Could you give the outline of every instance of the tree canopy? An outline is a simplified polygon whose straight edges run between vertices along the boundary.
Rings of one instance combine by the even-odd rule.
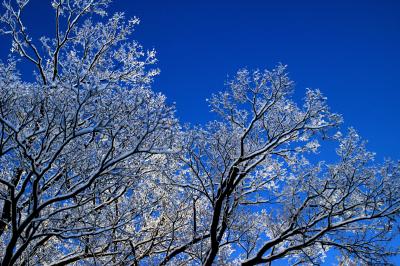
[[[319,90],[308,89],[301,103],[293,97],[294,83],[288,76],[285,65],[278,64],[273,70],[239,70],[223,91],[212,96],[209,101],[212,110],[219,118],[204,125],[183,127],[175,116],[175,108],[167,104],[165,96],[151,89],[153,78],[159,74],[155,51],[145,49],[131,37],[139,19],[126,19],[123,13],[108,15],[106,11],[111,0],[53,0],[55,36],[32,39],[22,17],[29,0],[3,1],[2,32],[11,39],[11,55],[8,61],[0,64],[0,265],[253,265],[283,260],[291,264],[318,265],[334,253],[342,263],[384,263],[398,251],[388,245],[397,232],[400,209],[400,164],[389,159],[382,164],[374,162],[374,154],[366,149],[366,143],[353,128],[341,130],[342,117],[328,108],[327,100]],[[325,142],[336,142],[336,159],[332,162],[320,159],[319,146]],[[18,71],[19,64],[31,64],[35,70],[35,80],[28,79]]]

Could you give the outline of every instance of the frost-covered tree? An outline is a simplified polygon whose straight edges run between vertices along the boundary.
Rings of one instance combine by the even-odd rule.
[[[272,262],[284,258],[290,264],[321,264],[330,249],[341,252],[344,258],[353,259],[361,263],[374,263],[383,262],[396,251],[386,246],[396,230],[395,226],[400,210],[400,169],[398,163],[388,162],[382,165],[373,164],[373,154],[367,151],[364,143],[352,128],[345,137],[336,130],[342,119],[339,115],[330,112],[326,104],[326,99],[319,90],[308,90],[300,107],[291,98],[294,83],[288,78],[284,65],[279,65],[274,71],[255,71],[241,70],[228,85],[228,90],[213,96],[210,100],[211,109],[220,116],[219,120],[209,123],[205,128],[197,128],[186,132],[185,153],[181,158],[185,166],[180,170],[183,177],[178,185],[195,195],[198,216],[194,217],[196,239],[204,239],[201,243],[186,246],[188,256],[181,255],[178,260],[193,260],[204,265],[219,264],[233,264],[252,265]],[[323,139],[337,141],[339,145],[336,151],[338,160],[328,163],[318,159],[319,141]]]
[[[122,12],[110,16],[105,12],[111,0],[53,0],[55,32],[53,37],[31,38],[23,19],[25,8],[29,8],[28,0],[4,1],[1,32],[11,38],[13,57],[0,65],[0,265],[239,265],[268,264],[281,259],[291,264],[321,264],[327,255],[338,256],[342,264],[383,262],[396,251],[386,245],[394,235],[400,208],[400,165],[389,160],[379,166],[354,129],[343,135],[338,130],[342,118],[329,110],[324,96],[317,90],[308,90],[301,105],[292,98],[293,84],[282,65],[271,71],[256,71],[240,70],[224,92],[214,95],[209,101],[212,109],[220,118],[203,126],[181,128],[174,116],[174,108],[167,105],[164,96],[150,90],[152,79],[157,74],[155,52],[145,50],[131,37],[139,19],[126,20]],[[320,159],[319,146],[323,140],[338,143],[336,160],[325,162]],[[32,64],[35,75],[33,81],[18,73],[18,64]]]
[[[172,163],[169,154],[177,150],[176,145],[179,128],[172,107],[167,106],[163,95],[152,92],[149,87],[158,70],[152,67],[156,61],[154,51],[146,51],[130,37],[138,20],[134,19],[126,21],[122,12],[106,17],[105,9],[110,1],[77,0],[69,1],[52,1],[55,14],[55,38],[42,37],[39,42],[31,38],[23,22],[23,15],[29,1],[3,2],[4,12],[1,18],[3,34],[8,34],[12,40],[12,51],[18,55],[23,64],[33,63],[36,75],[36,81],[26,82],[20,76],[16,68],[18,61],[12,58],[7,63],[0,64],[0,256],[2,265],[26,264],[33,265],[62,265],[86,260],[107,265],[137,257],[146,257],[152,241],[163,234],[158,218],[169,206],[160,207],[172,193],[168,194],[155,184],[162,172],[168,172]],[[95,14],[102,16],[97,23],[90,20]]]

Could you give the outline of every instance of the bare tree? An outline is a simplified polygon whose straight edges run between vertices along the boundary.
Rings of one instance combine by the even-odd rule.
[[[154,51],[146,51],[137,43],[129,38],[139,20],[133,19],[126,22],[122,13],[118,13],[103,22],[94,23],[89,20],[83,20],[85,15],[96,13],[104,16],[108,1],[63,1],[53,1],[56,21],[56,35],[55,39],[41,38],[42,46],[38,47],[28,34],[22,20],[23,12],[29,1],[4,2],[5,13],[1,18],[4,33],[12,37],[12,50],[33,64],[36,69],[37,81],[29,83],[22,81],[16,69],[16,61],[11,59],[9,63],[0,65],[0,166],[1,170],[0,183],[0,254],[2,265],[25,264],[39,264],[62,265],[88,259],[110,264],[146,255],[150,242],[161,234],[153,212],[159,211],[158,204],[164,200],[166,193],[155,186],[156,176],[163,171],[167,171],[170,163],[169,154],[175,150],[178,126],[174,116],[174,109],[165,105],[165,97],[150,90],[149,85],[159,70],[150,67],[156,62]]]
[[[110,0],[54,0],[55,37],[31,38],[22,19],[29,0],[4,1],[1,32],[12,39],[11,49],[17,56],[0,65],[0,251],[1,265],[140,265],[245,265],[268,264],[283,259],[292,264],[321,264],[331,250],[339,251],[343,264],[384,262],[397,251],[386,246],[396,232],[395,227],[400,210],[400,169],[398,163],[387,161],[381,165],[377,164],[354,129],[349,129],[346,136],[339,132],[341,117],[329,110],[325,98],[319,90],[308,90],[301,106],[292,98],[293,84],[282,64],[271,71],[256,71],[240,70],[234,79],[228,83],[228,90],[215,95],[209,100],[212,109],[220,118],[204,126],[181,128],[174,116],[174,108],[167,105],[164,96],[153,92],[150,88],[153,77],[157,75],[155,51],[145,51],[131,36],[139,19],[126,20],[122,12],[109,16],[105,13]],[[337,161],[325,162],[320,159],[319,144],[322,140],[338,143]],[[35,70],[35,80],[27,82],[18,72],[18,62],[31,63]]]
[[[287,76],[284,66],[280,65],[273,71],[239,71],[235,79],[229,83],[229,90],[213,96],[210,102],[213,111],[219,114],[222,119],[210,123],[204,128],[197,128],[186,133],[186,152],[182,159],[185,165],[181,173],[187,177],[175,185],[183,187],[193,194],[199,202],[197,213],[203,213],[196,218],[198,236],[207,236],[202,243],[195,246],[187,246],[189,260],[193,259],[191,253],[196,254],[196,261],[205,265],[230,263],[248,265],[266,263],[285,258],[292,264],[320,264],[330,249],[338,250],[348,257],[367,263],[385,262],[395,251],[386,246],[395,231],[394,224],[400,210],[399,165],[389,161],[380,166],[373,163],[373,154],[367,151],[364,143],[352,128],[344,138],[339,131],[333,135],[335,129],[341,122],[341,117],[330,112],[326,104],[326,98],[317,90],[308,90],[302,106],[295,105],[290,96],[294,85]],[[339,160],[330,164],[319,160],[313,153],[318,153],[320,139],[328,139],[339,142],[337,152]],[[180,260],[186,259],[181,255]]]

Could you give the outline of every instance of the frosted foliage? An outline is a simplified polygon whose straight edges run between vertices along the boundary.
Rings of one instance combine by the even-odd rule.
[[[220,250],[227,245],[234,250],[228,259],[235,264],[252,265],[285,259],[291,264],[303,263],[312,265],[322,263],[329,250],[334,248],[362,263],[383,261],[396,251],[385,246],[385,241],[389,241],[395,232],[393,228],[400,208],[398,183],[399,175],[398,164],[389,161],[380,166],[373,162],[374,154],[366,150],[364,143],[353,128],[345,135],[335,131],[341,122],[341,117],[328,109],[326,97],[318,90],[307,89],[302,106],[298,105],[291,97],[293,83],[288,77],[284,65],[279,65],[273,71],[258,71],[240,70],[235,78],[227,84],[228,90],[215,95],[209,100],[212,110],[220,116],[219,120],[210,123],[206,126],[186,132],[186,152],[183,159],[187,167],[181,170],[187,181],[179,186],[185,187],[198,197],[206,199],[211,210],[208,214],[207,225],[203,235],[210,235],[206,250],[199,259],[203,265],[210,265],[222,257],[226,260],[227,256]],[[317,153],[324,138],[338,141],[337,154],[339,158],[336,163],[315,162],[313,154]]]
[[[340,132],[341,116],[330,111],[326,98],[319,90],[307,89],[302,100],[293,98],[294,82],[289,78],[285,65],[279,65],[273,70],[240,70],[226,85],[226,90],[212,96],[208,101],[217,119],[201,126],[180,126],[164,95],[151,90],[152,79],[159,73],[155,51],[145,49],[133,39],[133,33],[139,22],[138,18],[127,19],[123,13],[107,14],[110,0],[49,0],[54,12],[55,34],[35,39],[31,37],[23,19],[29,0],[4,1],[1,19],[1,32],[11,38],[11,54],[8,61],[0,64],[0,261],[3,266],[18,265],[268,265],[275,261],[292,265],[319,265],[333,255],[341,265],[369,265],[373,263],[387,263],[388,258],[397,252],[390,243],[397,231],[400,208],[400,164],[389,160],[381,164],[374,161],[375,154],[366,149],[366,143],[353,128]],[[328,162],[322,161],[322,150],[327,142],[338,144]],[[34,79],[19,73],[20,64],[30,64],[34,69]]]
[[[174,109],[165,104],[165,96],[150,91],[151,78],[159,72],[153,66],[156,61],[154,51],[145,51],[136,41],[130,41],[131,35],[138,22],[136,18],[126,21],[121,12],[94,23],[88,18],[95,14],[106,16],[105,9],[110,1],[53,1],[57,22],[57,36],[53,39],[43,36],[39,42],[30,38],[21,18],[28,1],[4,2],[5,13],[1,18],[4,34],[10,34],[13,40],[12,51],[34,64],[38,78],[33,82],[23,82],[16,68],[18,60],[12,59],[7,63],[0,64],[0,131],[0,210],[0,257],[3,265],[19,264],[42,265],[61,265],[71,263],[91,263],[95,261],[106,265],[145,256],[150,244],[146,240],[156,235],[163,236],[160,219],[166,211],[179,217],[179,206],[167,205],[177,192],[166,193],[166,188],[158,185],[162,176],[173,169],[175,159],[171,156],[178,150],[179,127],[174,116]],[[40,48],[35,48],[38,43],[44,45]],[[136,249],[136,255],[132,254],[132,248]]]

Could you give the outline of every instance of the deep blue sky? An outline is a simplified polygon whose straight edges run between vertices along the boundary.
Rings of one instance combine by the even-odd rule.
[[[159,63],[162,72],[155,85],[156,89],[162,90],[173,101],[177,101],[178,115],[186,122],[202,122],[208,119],[208,107],[205,100],[211,93],[222,89],[228,74],[232,76],[239,67],[257,68],[274,67],[279,61],[288,65],[292,79],[296,82],[298,95],[303,93],[306,87],[319,88],[327,95],[331,108],[335,111],[343,114],[346,124],[354,126],[365,138],[369,139],[369,147],[380,155],[400,158],[400,102],[400,1],[322,1],[217,1],[133,1],[128,5],[121,1],[115,5],[117,9],[125,10],[130,15],[138,15],[142,21],[136,36],[146,47],[153,47],[158,51]]]
[[[147,48],[156,48],[162,73],[155,81],[154,88],[166,94],[170,102],[176,102],[179,117],[183,122],[203,123],[210,119],[209,109],[205,100],[214,92],[222,89],[228,75],[232,76],[240,67],[259,68],[270,68],[280,62],[289,65],[290,75],[297,85],[296,97],[300,97],[307,87],[320,88],[328,98],[332,110],[343,115],[347,126],[354,126],[364,138],[369,140],[369,148],[377,153],[378,158],[389,157],[400,160],[400,1],[394,0],[335,1],[287,0],[241,0],[168,1],[162,0],[120,1],[113,3],[112,10],[123,11],[129,16],[138,16],[141,20],[134,37]],[[52,33],[53,21],[49,1],[31,0],[26,18],[29,28],[34,31],[34,37]],[[0,57],[4,59],[9,49],[9,42],[0,35]]]
[[[207,120],[208,107],[205,100],[211,93],[222,89],[228,74],[232,76],[239,67],[257,68],[274,67],[279,61],[288,65],[292,79],[296,82],[298,95],[302,94],[306,87],[319,88],[327,95],[332,110],[343,114],[346,124],[354,126],[369,142],[369,147],[381,156],[400,158],[400,16],[400,1],[317,1],[217,1],[134,1],[127,6],[125,2],[120,1],[116,6],[130,14],[139,16],[142,22],[137,32],[137,38],[148,47],[155,47],[159,53],[160,67],[162,72],[155,85],[177,104],[179,116],[185,121],[194,122],[202,122]]]
[[[288,1],[237,0],[173,1],[153,0],[139,1],[117,0],[112,5],[112,10],[124,11],[128,17],[137,16],[142,20],[134,37],[147,48],[156,48],[162,73],[155,81],[154,88],[165,93],[171,102],[176,102],[179,116],[183,122],[204,123],[210,118],[208,105],[205,100],[214,92],[223,89],[228,75],[232,76],[240,67],[259,68],[270,68],[281,62],[289,65],[290,75],[297,85],[296,94],[300,99],[306,87],[320,88],[328,98],[331,109],[343,115],[347,126],[354,126],[364,138],[369,139],[369,148],[378,153],[378,157],[400,158],[400,103],[400,1],[393,0],[335,1]],[[26,17],[29,27],[37,37],[52,32],[53,20],[49,1],[31,0]],[[0,55],[4,59],[10,44],[4,37],[0,37]]]

